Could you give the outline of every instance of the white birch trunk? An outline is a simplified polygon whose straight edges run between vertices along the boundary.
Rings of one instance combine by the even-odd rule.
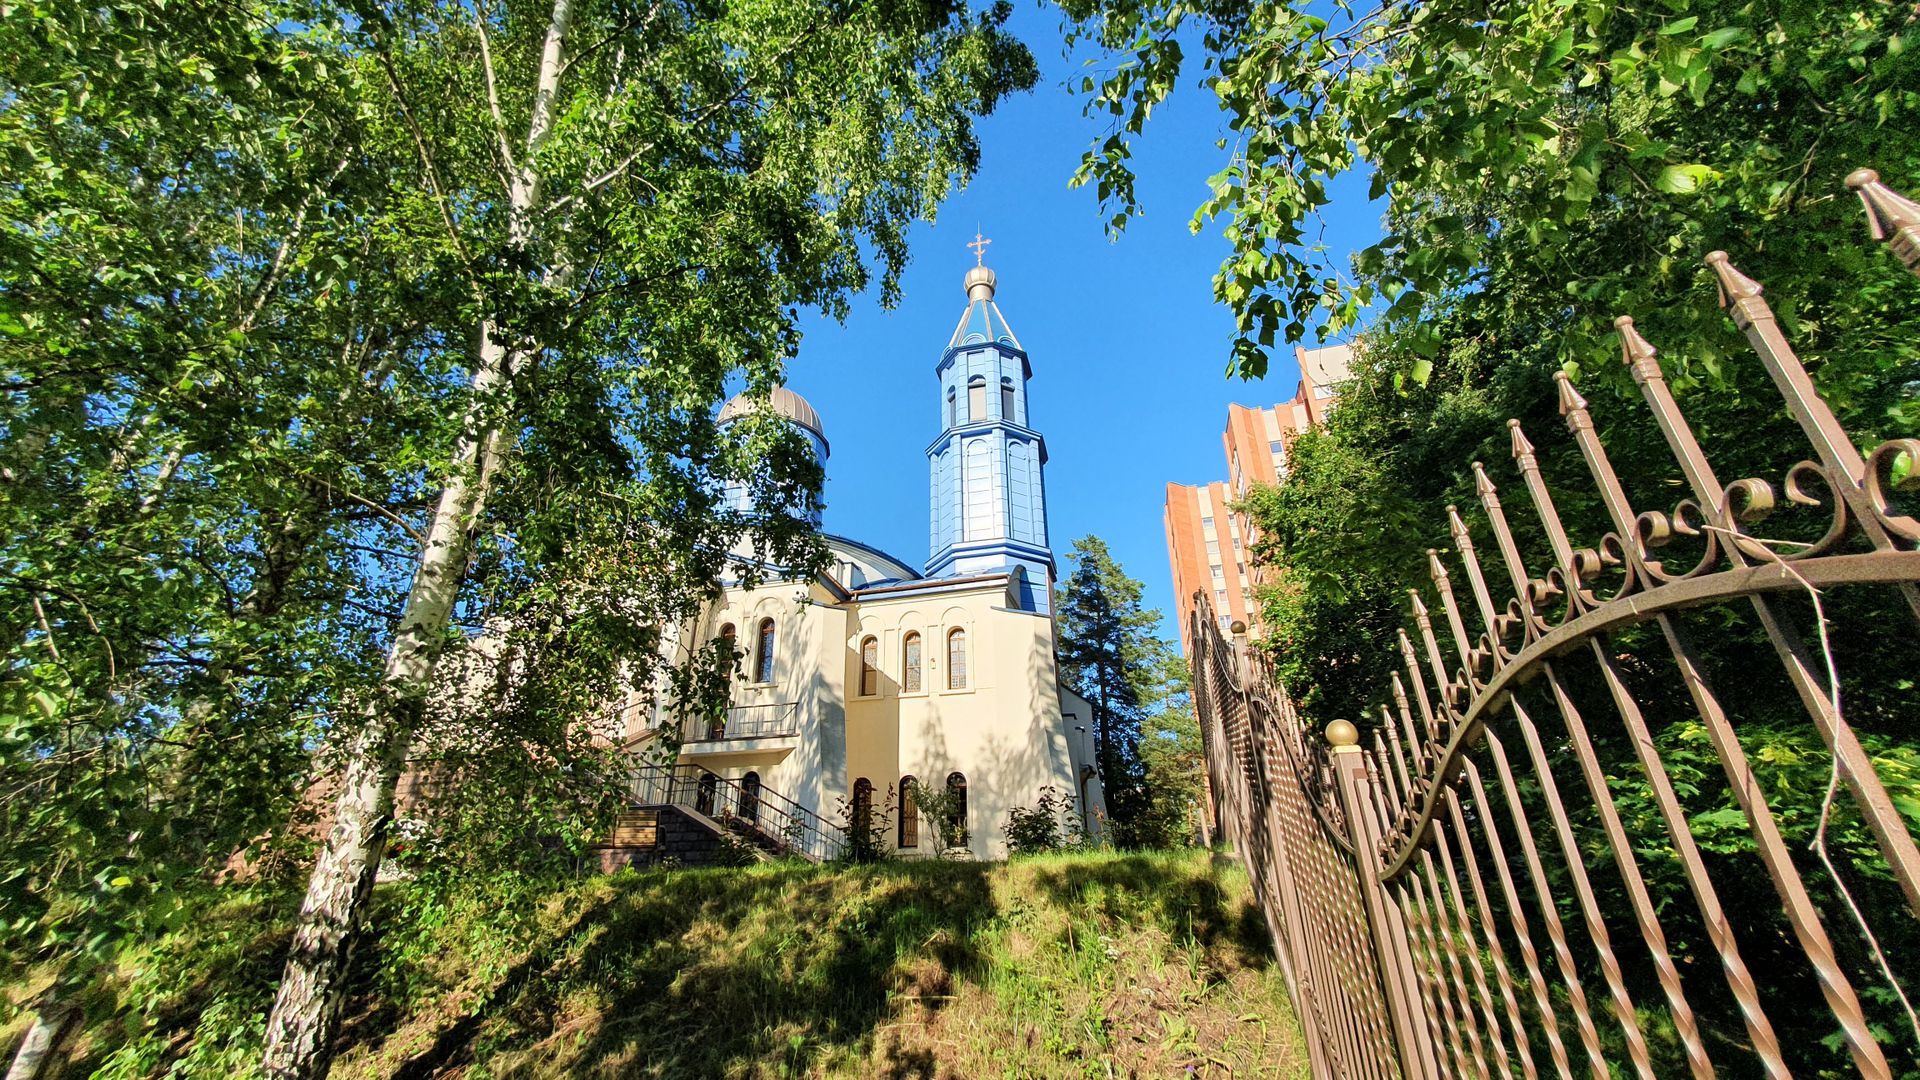
[[[517,412],[506,399],[509,377],[525,363],[529,353],[506,348],[491,320],[481,324],[479,353],[472,379],[474,401],[455,449],[454,463],[438,501],[386,666],[382,698],[371,705],[366,722],[348,747],[327,844],[316,859],[287,964],[268,1022],[263,1067],[276,1080],[320,1080],[330,1066],[351,952],[381,862],[399,774],[425,697],[432,689],[436,663],[470,555],[471,532],[482,510],[497,462],[512,448]],[[555,0],[543,49],[524,154],[510,184],[513,243],[526,246],[542,190],[537,155],[551,130],[564,44],[573,14],[572,0]]]
[[[63,1036],[79,1015],[79,1009],[56,999],[41,1004],[12,1061],[5,1080],[37,1080],[44,1075]]]

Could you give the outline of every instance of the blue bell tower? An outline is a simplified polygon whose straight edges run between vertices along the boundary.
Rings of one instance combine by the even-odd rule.
[[[1047,453],[1042,435],[1031,426],[1027,395],[1031,371],[1027,355],[994,301],[996,277],[982,259],[988,241],[977,236],[973,243],[977,264],[964,278],[968,304],[935,369],[940,383],[941,432],[927,450],[931,476],[931,553],[926,574],[938,578],[1014,570],[1016,603],[1026,611],[1049,612],[1055,566],[1047,535],[1043,473]]]

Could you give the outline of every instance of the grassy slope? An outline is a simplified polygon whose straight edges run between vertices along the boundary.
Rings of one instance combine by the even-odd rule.
[[[586,879],[478,909],[390,912],[388,964],[362,978],[333,1077],[725,1077],[729,1076],[1044,1077],[1306,1076],[1298,1030],[1240,871],[1199,853],[1054,855],[999,865],[921,862],[848,869],[772,864],[740,870],[652,871]],[[198,928],[209,940],[185,950],[204,972],[162,1010],[160,1025],[98,1023],[78,1047],[80,1076],[104,1064],[109,1075],[242,1075],[251,1064],[252,1024],[209,1026],[207,1014],[226,1010],[236,1021],[264,1004],[285,932],[216,932],[211,919]],[[236,922],[261,926],[258,910]]]

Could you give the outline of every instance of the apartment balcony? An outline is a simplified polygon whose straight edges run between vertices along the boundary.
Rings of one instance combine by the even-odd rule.
[[[684,763],[707,763],[736,758],[756,757],[781,759],[797,747],[799,738],[800,702],[731,706],[723,719],[712,722],[689,720],[683,734],[680,760]]]

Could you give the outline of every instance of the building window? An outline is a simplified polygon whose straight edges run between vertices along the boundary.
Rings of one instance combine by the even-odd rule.
[[[763,618],[759,623],[756,648],[754,675],[754,681],[758,683],[772,683],[774,674],[775,628],[773,618]]]
[[[857,835],[864,840],[871,837],[872,833],[871,823],[873,786],[870,780],[863,777],[857,779],[853,789],[852,812],[852,826]]]
[[[1226,590],[1216,590],[1217,602],[1224,607],[1228,602],[1228,594]]]
[[[1015,394],[1012,379],[1003,378],[1001,384],[1001,412],[1002,418],[1010,422],[1015,421]]]
[[[957,771],[950,774],[947,780],[947,792],[953,796],[951,815],[944,824],[949,846],[966,845],[969,841],[967,795],[967,781],[963,774]]]
[[[958,425],[957,402],[956,390],[949,389],[947,397],[948,414],[947,427],[953,427]]]
[[[1214,517],[1208,516],[1204,516],[1201,520],[1202,528],[1206,530],[1214,529],[1215,525]]]
[[[948,633],[947,640],[948,683],[950,689],[959,689],[966,688],[968,684],[966,638],[966,631],[961,628],[954,628]]]
[[[976,376],[970,380],[968,387],[969,392],[968,401],[969,414],[967,419],[971,422],[977,422],[986,418],[987,408],[986,383],[984,377]]]
[[[869,636],[862,640],[860,647],[859,695],[864,696],[876,696],[879,690],[878,653],[877,638]]]
[[[761,784],[759,773],[750,771],[741,778],[740,787],[738,816],[748,822],[756,822]]]
[[[735,624],[729,622],[722,625],[719,632],[719,639],[725,649],[727,669],[730,673],[736,671],[740,655],[737,646],[737,634]]]
[[[703,769],[696,790],[695,810],[699,813],[710,817],[714,814],[717,790],[717,776]]]
[[[903,647],[902,690],[907,693],[916,693],[922,691],[922,638],[918,632],[909,632],[905,637]]]
[[[1284,454],[1284,443],[1280,441],[1270,441],[1270,453],[1277,456]]]
[[[902,776],[899,784],[900,814],[898,829],[897,846],[903,848],[913,848],[918,846],[919,821],[919,810],[915,797],[918,782],[912,775]]]

